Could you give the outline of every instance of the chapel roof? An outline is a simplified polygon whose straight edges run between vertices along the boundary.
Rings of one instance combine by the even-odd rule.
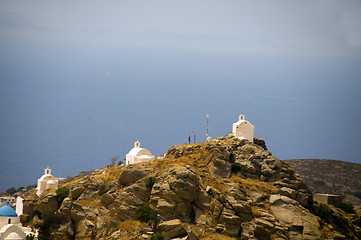
[[[239,125],[244,123],[249,124],[252,126],[253,126],[249,121],[245,120],[239,120],[235,123],[233,124]]]
[[[0,217],[18,217],[17,213],[15,211],[12,207],[8,205],[5,205],[0,208]]]
[[[144,148],[142,148],[136,147],[138,148],[134,148],[129,151],[128,155],[130,155],[137,156],[138,155],[140,151],[144,150]]]
[[[44,174],[40,179],[41,181],[45,180],[45,178],[51,179],[56,178],[52,175],[50,174]]]

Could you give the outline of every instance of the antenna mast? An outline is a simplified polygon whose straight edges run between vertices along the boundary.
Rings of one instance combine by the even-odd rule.
[[[207,142],[210,141],[210,137],[208,135],[208,126],[209,118],[209,114],[207,113],[206,117],[207,115],[207,123],[206,136],[206,140]]]
[[[206,134],[206,138],[208,138],[208,124],[209,118],[209,114],[207,113],[206,117],[207,115],[207,125]]]

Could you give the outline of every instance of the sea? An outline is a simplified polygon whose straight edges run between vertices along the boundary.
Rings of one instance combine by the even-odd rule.
[[[112,163],[113,158],[124,161],[125,156],[133,147],[137,140],[155,156],[165,154],[170,146],[187,143],[190,135],[192,142],[204,142],[206,137],[207,113],[209,114],[209,135],[213,138],[227,136],[232,130],[232,124],[238,120],[239,114],[243,114],[255,127],[255,136],[263,138],[272,154],[280,159],[324,158],[361,163],[361,59],[345,57],[322,57],[266,53],[246,53],[223,52],[188,49],[120,47],[115,50],[106,48],[86,49],[80,47],[66,50],[53,48],[46,51],[25,48],[9,53],[3,52],[0,62],[0,192],[13,187],[35,185],[48,165],[55,177],[70,177],[85,171],[103,168]]]

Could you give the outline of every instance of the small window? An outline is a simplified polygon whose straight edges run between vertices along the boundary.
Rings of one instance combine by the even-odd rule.
[[[8,224],[11,224],[11,219],[9,217],[8,222]]]

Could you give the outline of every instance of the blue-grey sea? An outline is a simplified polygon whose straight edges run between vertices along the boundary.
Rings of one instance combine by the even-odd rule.
[[[55,177],[75,176],[80,172],[106,167],[116,155],[122,161],[137,139],[156,156],[165,153],[170,146],[186,143],[189,135],[195,135],[197,143],[205,140],[206,126],[206,114],[210,113],[209,134],[212,138],[228,135],[234,123],[242,112],[255,127],[255,136],[264,138],[269,149],[275,157],[282,159],[305,158],[326,158],[361,163],[361,59],[283,55],[279,54],[240,53],[162,48],[147,49],[126,47],[109,50],[101,47],[93,49],[77,48],[64,50],[52,48],[40,51],[25,46],[8,54],[3,48],[0,64],[0,192],[10,188],[35,184],[48,164]]]

